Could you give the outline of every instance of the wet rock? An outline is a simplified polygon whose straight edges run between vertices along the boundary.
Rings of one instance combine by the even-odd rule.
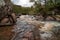
[[[55,26],[54,28],[53,26],[52,33],[53,31],[53,36],[54,38],[52,39],[56,40],[60,40],[60,26]]]
[[[44,27],[41,28],[40,31],[41,40],[60,40],[59,38],[60,36],[59,37],[60,33],[59,30],[60,32],[60,27],[58,26],[54,26],[54,25],[50,23],[46,23],[44,26]]]
[[[60,22],[60,18],[56,18],[56,20]]]
[[[31,17],[30,16],[29,17],[27,16],[26,18],[25,15],[17,19],[18,21],[17,21],[16,27],[14,28],[14,31],[15,31],[16,35],[15,34],[12,40],[24,40],[25,39],[25,40],[39,40],[40,39],[40,40],[60,40],[57,37],[60,37],[54,34],[56,34],[60,35],[60,33],[57,30],[59,27],[57,26],[58,24],[55,23],[55,22],[52,23],[52,22],[50,22],[48,21],[48,22],[37,21],[37,20],[35,20]],[[55,25],[57,28],[55,28]],[[28,19],[30,19],[28,20]],[[60,24],[59,25],[60,25]]]
[[[45,23],[44,27],[41,28],[41,31],[49,31],[55,26],[53,24],[49,23]]]
[[[45,19],[48,21],[54,21],[55,19],[53,17],[49,16]]]
[[[53,28],[51,27],[55,27],[50,23],[46,23],[44,26],[44,27],[41,28],[40,31],[41,40],[51,40],[52,34],[51,29]]]
[[[44,17],[42,15],[34,17],[37,19],[35,20],[43,21]]]
[[[43,33],[40,34],[41,38],[41,40],[51,40],[52,34],[51,32],[45,32],[42,34]]]
[[[26,39],[26,40],[34,40],[36,38],[34,36],[35,33],[36,33],[37,31],[35,30],[36,32],[33,34],[33,32],[36,26],[35,26],[27,21],[28,21],[32,21],[33,19],[30,17],[25,18],[25,16],[20,17],[20,19],[19,18],[17,19],[18,21],[16,22],[16,26],[15,26],[14,30],[16,34],[15,34],[15,36],[12,38],[12,40],[23,40]],[[40,35],[36,37],[39,37]],[[25,20],[28,20],[28,21]],[[35,35],[36,36],[37,34]],[[32,19],[30,20],[30,19]],[[29,19],[29,20],[28,20]],[[37,39],[36,40],[37,40]]]
[[[35,17],[33,16],[27,15],[23,15],[19,17],[21,20],[30,21],[35,20]]]

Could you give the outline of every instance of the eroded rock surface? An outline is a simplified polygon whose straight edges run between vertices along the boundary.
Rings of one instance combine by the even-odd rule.
[[[21,17],[16,20],[18,20],[16,24],[16,26],[15,26],[13,31],[15,31],[15,35],[13,36],[12,40],[40,40],[40,36],[38,32],[39,32],[38,28],[34,25],[28,22],[28,21],[32,21],[33,20],[32,17],[30,17],[24,16],[26,17],[22,16]],[[36,34],[36,32],[37,32],[37,33]],[[37,38],[36,39],[36,37],[37,37]]]
[[[21,16],[16,20],[18,20],[16,24],[16,27],[15,25],[13,32],[14,30],[16,34],[15,35],[12,39],[13,40],[60,40],[59,38],[60,38],[59,34],[60,36],[60,34],[59,30],[60,32],[60,24],[59,24],[56,22],[57,23],[53,22],[46,21],[48,22],[40,21],[35,20],[35,18],[27,15],[26,16],[24,15],[22,16]],[[34,36],[38,35],[38,37],[37,38]],[[34,29],[37,28],[36,30]],[[33,30],[34,30],[34,31],[33,32]]]

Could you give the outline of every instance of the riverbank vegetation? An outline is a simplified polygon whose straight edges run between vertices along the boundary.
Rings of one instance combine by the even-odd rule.
[[[35,15],[40,16],[40,14],[43,18],[44,16],[44,19],[48,17],[48,20],[50,16],[51,20],[53,17],[54,20],[58,19],[56,20],[60,20],[60,1],[58,0],[44,0],[45,4],[44,2],[44,5],[41,4],[41,0],[38,1],[35,1],[35,2],[34,6],[28,7],[22,7],[17,5],[13,5],[13,12],[14,12],[19,15],[23,14],[26,15],[26,14],[31,15]]]
[[[60,5],[60,1],[58,0],[53,0],[55,1],[51,0],[48,0],[50,1],[45,0],[45,4],[43,5],[42,6],[40,0],[38,4],[38,2],[35,2],[34,6],[30,7],[24,7],[13,5],[13,11],[17,13],[24,14],[45,14],[48,15],[46,14],[51,15],[49,14],[53,15],[60,14],[59,10],[60,12],[60,7],[59,9]]]

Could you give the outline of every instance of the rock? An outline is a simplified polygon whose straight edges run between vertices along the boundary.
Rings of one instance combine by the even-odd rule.
[[[41,28],[41,31],[48,31],[53,30],[51,29],[55,26],[54,25],[50,23],[46,23],[44,26],[44,27]]]
[[[39,15],[41,16],[36,16],[36,20],[43,21],[44,17],[43,19],[43,16]]]
[[[55,25],[58,25],[50,22],[41,22],[41,21],[34,20],[31,16],[26,16],[24,15],[22,17],[20,16],[20,18],[17,19],[18,20],[16,26],[14,30],[15,30],[15,33],[17,33],[16,36],[14,37],[14,40],[24,40],[25,39],[25,40],[59,40],[59,39],[56,39],[60,34],[59,32],[57,32],[57,30],[59,27],[57,29],[55,29]],[[58,36],[54,34],[58,34]],[[29,19],[29,20],[28,19]],[[57,32],[57,33],[56,32]],[[57,37],[56,36],[57,36]]]
[[[32,16],[28,15],[23,15],[19,17],[20,19],[20,20],[31,21],[36,19]]]
[[[46,21],[54,21],[55,19],[53,17],[49,16],[46,18]]]
[[[46,23],[44,26],[44,27],[41,28],[40,31],[41,40],[60,40],[60,35],[59,37],[60,33],[59,30],[60,32],[60,26],[54,26],[54,25],[50,23]]]
[[[38,40],[39,39],[40,40],[40,35],[39,32],[38,32],[39,30],[36,28],[37,26],[34,25],[32,24],[33,23],[33,16],[32,17],[27,15],[22,15],[22,16],[20,16],[20,19],[17,19],[17,22],[16,22],[17,24],[16,24],[16,27],[14,28],[14,31],[15,31],[16,35],[14,35],[14,37],[12,38],[12,40],[24,40],[25,39],[25,40]],[[34,24],[36,24],[34,23]],[[35,21],[34,22],[35,22]],[[31,23],[30,22],[31,22]]]
[[[54,28],[53,26],[52,33],[53,31],[53,36],[54,38],[52,39],[56,40],[60,40],[60,26],[55,26]]]
[[[60,21],[60,18],[56,18],[57,21]]]
[[[10,22],[8,23],[12,23],[10,25],[14,24],[13,25],[16,23],[16,17],[15,13],[12,13],[12,8],[10,4],[8,2],[9,5],[6,4],[0,8],[0,21],[1,19],[0,25],[2,22],[5,26],[8,20]],[[5,0],[5,1],[6,1],[7,0]],[[2,19],[3,19],[3,20],[2,21]]]
[[[40,28],[40,32],[41,40],[51,40],[52,34],[52,32],[51,31],[54,26],[52,25],[54,24],[49,23],[45,23],[44,27]]]
[[[0,7],[5,5],[5,4],[4,0],[0,0]]]
[[[1,22],[2,24],[7,23],[9,19],[8,18],[4,18]]]
[[[28,38],[24,38],[21,40],[28,40]]]
[[[45,33],[40,33],[41,39],[42,40],[51,40],[52,34],[51,32],[43,32]]]
[[[17,18],[15,14],[16,13],[12,13],[11,15],[12,19],[14,22],[15,24],[17,20],[16,21]]]

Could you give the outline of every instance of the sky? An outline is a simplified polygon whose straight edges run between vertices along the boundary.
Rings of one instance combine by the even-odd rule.
[[[23,7],[30,7],[34,5],[34,2],[28,2],[31,0],[11,0],[14,4],[19,5]]]
[[[15,5],[19,5],[23,7],[30,7],[34,5],[34,2],[30,2],[30,0],[11,0]],[[44,5],[44,0],[41,0],[41,4]],[[35,0],[35,1],[36,1],[37,0]]]

